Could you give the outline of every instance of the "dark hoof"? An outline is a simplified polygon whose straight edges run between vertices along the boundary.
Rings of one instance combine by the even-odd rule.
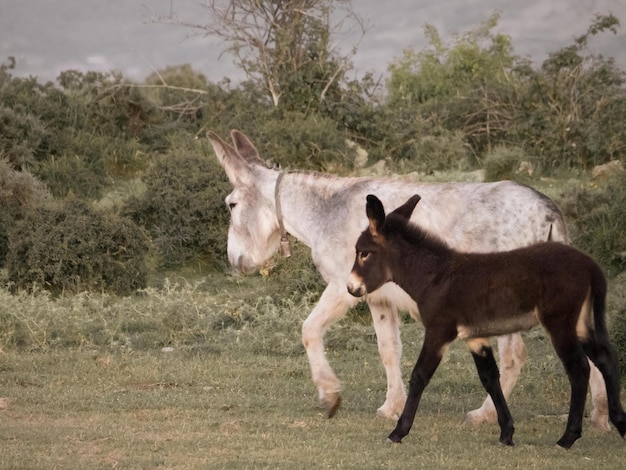
[[[614,422],[614,424],[620,434],[622,438],[624,438],[626,434],[626,414],[620,416],[619,419]]]
[[[333,418],[336,414],[341,404],[342,399],[340,393],[336,392],[326,397],[323,401],[323,406],[325,407],[327,414],[327,418],[329,419]]]
[[[563,436],[556,444],[563,448],[569,450],[578,438],[580,438],[580,435],[566,433]]]
[[[514,441],[513,443],[512,438],[500,438],[500,442],[505,445],[508,446],[514,446]]]
[[[394,433],[391,433],[388,437],[387,442],[390,443],[401,443],[402,439],[403,438],[398,436]]]

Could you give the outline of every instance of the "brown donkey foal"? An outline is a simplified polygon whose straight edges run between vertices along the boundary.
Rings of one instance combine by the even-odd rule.
[[[400,442],[410,431],[422,393],[437,368],[448,345],[456,338],[466,341],[471,352],[482,384],[494,402],[501,431],[500,442],[513,446],[513,421],[499,383],[499,372],[488,337],[530,329],[539,323],[546,329],[567,373],[571,386],[570,408],[566,429],[557,444],[567,449],[580,437],[589,375],[588,357],[600,370],[605,380],[609,406],[609,417],[623,438],[626,432],[626,416],[620,402],[619,368],[615,353],[608,339],[605,317],[606,280],[599,266],[590,257],[571,247],[557,242],[546,242],[506,252],[483,254],[460,253],[447,246],[444,242],[408,221],[420,198],[417,194],[386,217],[382,203],[374,196],[368,195],[366,209],[369,225],[356,242],[356,255],[347,290],[358,297],[371,293],[387,282],[395,282],[417,302],[425,333],[424,344],[410,378],[408,399],[389,441]]]

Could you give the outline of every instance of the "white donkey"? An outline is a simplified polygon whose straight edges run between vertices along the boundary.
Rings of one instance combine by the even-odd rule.
[[[318,303],[302,325],[302,340],[308,356],[314,382],[318,389],[320,401],[331,418],[341,404],[340,384],[325,355],[323,337],[327,329],[359,301],[349,294],[346,288],[354,258],[354,245],[364,226],[363,217],[366,194],[376,194],[386,207],[397,207],[414,194],[419,193],[423,199],[413,215],[426,230],[436,234],[460,251],[488,252],[508,250],[546,240],[551,232],[552,240],[568,242],[567,230],[561,212],[548,197],[528,187],[509,181],[493,183],[417,183],[381,178],[359,177],[339,177],[313,172],[286,172],[268,167],[259,156],[255,147],[243,133],[233,129],[231,133],[234,148],[209,131],[207,136],[234,189],[225,199],[231,214],[227,251],[230,264],[246,274],[262,266],[287,240],[287,232],[310,247],[313,260],[327,284]],[[401,346],[398,310],[407,310],[416,320],[420,317],[416,304],[398,287],[391,283],[365,297],[371,312],[380,354],[387,376],[386,400],[377,412],[381,417],[397,420],[407,399],[401,372]],[[520,333],[498,337],[502,391],[508,399],[525,359],[524,345]],[[609,430],[607,402],[603,378],[592,364],[591,387],[594,408],[591,417],[595,427]],[[473,424],[496,421],[496,410],[488,396],[481,408],[468,413],[467,420]]]

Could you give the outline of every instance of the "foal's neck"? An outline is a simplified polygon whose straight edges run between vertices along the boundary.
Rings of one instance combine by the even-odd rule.
[[[443,241],[435,236],[415,227],[406,225],[407,230],[397,234],[393,243],[394,257],[393,280],[417,302],[425,289],[452,265],[456,252]]]

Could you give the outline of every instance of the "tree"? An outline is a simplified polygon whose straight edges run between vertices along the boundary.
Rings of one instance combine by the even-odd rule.
[[[266,90],[274,106],[284,105],[290,110],[300,110],[297,106],[309,106],[314,102],[320,103],[337,88],[339,82],[351,65],[349,58],[355,53],[355,48],[344,54],[333,41],[334,36],[349,33],[356,25],[362,36],[365,31],[363,20],[351,10],[351,0],[207,0],[205,7],[209,17],[205,23],[183,20],[172,11],[167,15],[154,15],[153,20],[159,23],[178,25],[190,28],[201,34],[219,37],[228,44],[227,51],[235,56],[236,61],[248,78]]]

